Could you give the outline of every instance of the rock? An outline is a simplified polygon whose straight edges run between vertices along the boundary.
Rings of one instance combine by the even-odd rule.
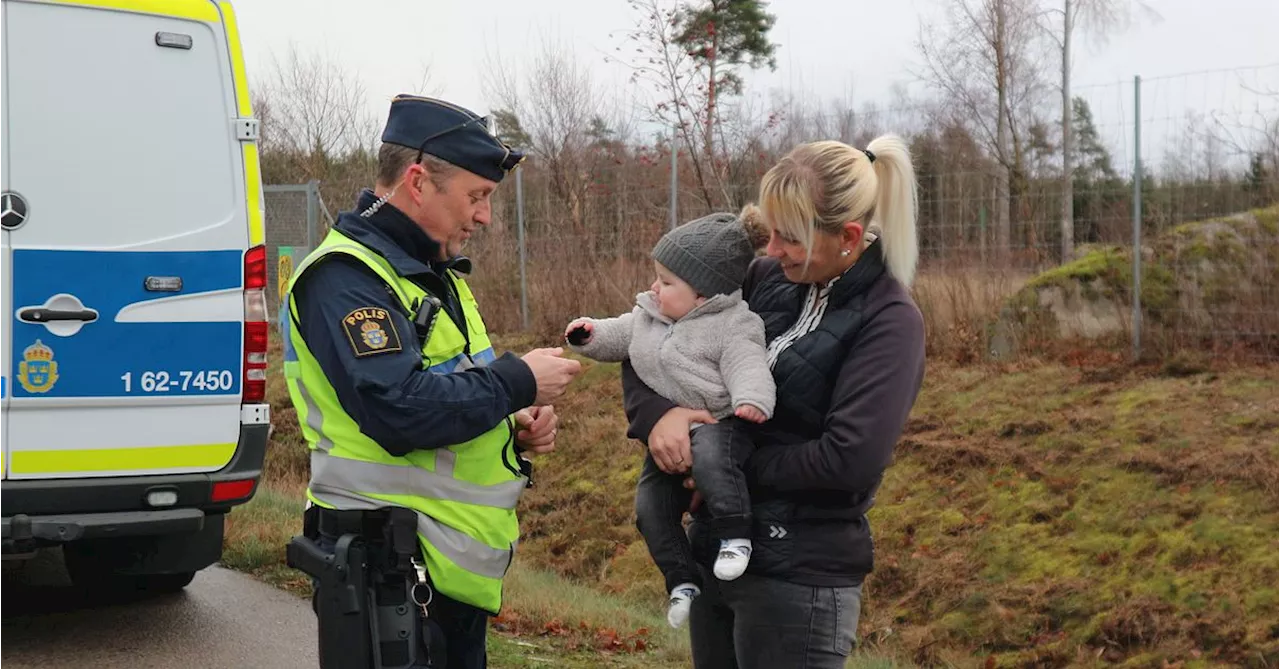
[[[1241,333],[1275,339],[1277,296],[1277,207],[1185,224],[1143,241],[1140,285],[1144,327],[1167,327],[1179,334]],[[990,350],[993,357],[1008,357],[1028,335],[1094,339],[1130,332],[1133,284],[1132,247],[1080,245],[1071,262],[1050,269],[1033,278],[1007,302],[989,334]]]

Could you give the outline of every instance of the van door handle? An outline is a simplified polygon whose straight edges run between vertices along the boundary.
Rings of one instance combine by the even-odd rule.
[[[19,313],[19,319],[24,322],[35,323],[45,323],[55,321],[77,321],[86,323],[95,321],[98,317],[97,311],[89,309],[73,310],[59,310],[40,307],[22,309]]]
[[[74,295],[67,293],[60,293],[50,297],[42,304],[31,304],[17,308],[16,315],[20,322],[42,326],[52,334],[61,337],[75,336],[86,324],[95,323],[99,318],[99,311],[86,305]]]

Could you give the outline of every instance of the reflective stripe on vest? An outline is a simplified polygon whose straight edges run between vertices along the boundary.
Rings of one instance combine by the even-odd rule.
[[[494,579],[500,579],[504,576],[513,551],[493,548],[475,540],[466,534],[419,513],[418,518],[418,533],[458,566],[472,573]],[[330,489],[322,485],[312,484],[311,493],[315,500],[325,505],[346,510],[372,510],[388,506],[386,501],[363,496],[346,490]],[[442,583],[437,583],[437,587],[444,591]],[[433,580],[439,579],[439,575],[434,575]]]
[[[520,530],[514,509],[528,479],[511,472],[506,459],[515,436],[509,420],[470,441],[439,449],[415,450],[402,457],[393,456],[366,436],[342,406],[333,387],[293,325],[298,313],[292,293],[294,283],[314,262],[331,253],[344,253],[370,267],[393,291],[404,312],[409,313],[426,294],[420,286],[398,275],[383,257],[332,229],[317,249],[299,265],[289,283],[290,295],[280,322],[286,343],[284,370],[301,429],[312,453],[311,479],[307,495],[316,505],[353,511],[399,505],[417,511],[422,553],[437,590],[454,599],[496,613],[501,609],[502,579],[510,565]],[[495,357],[469,288],[459,276],[452,276],[469,332],[464,334],[447,314],[441,313],[422,349],[423,369],[446,374],[491,362]],[[468,339],[474,350],[469,357],[465,349]]]
[[[410,465],[396,465],[375,463],[336,457],[317,450],[311,453],[311,485],[340,490],[359,490],[367,493],[389,495],[411,495],[424,498],[449,500],[504,509],[514,509],[525,487],[523,480],[514,479],[504,483],[488,486],[478,485]]]

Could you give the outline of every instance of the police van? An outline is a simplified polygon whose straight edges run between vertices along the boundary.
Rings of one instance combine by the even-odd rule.
[[[92,588],[178,590],[221,557],[225,514],[255,494],[268,438],[266,264],[263,205],[257,139],[236,20],[229,3],[206,0],[3,0],[2,257],[4,319],[0,387],[3,480],[0,489],[4,558],[27,558],[43,547],[61,546],[72,583]]]

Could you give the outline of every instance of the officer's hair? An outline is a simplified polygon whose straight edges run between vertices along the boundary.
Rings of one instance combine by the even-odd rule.
[[[377,180],[379,185],[388,188],[394,187],[418,155],[419,150],[389,143],[383,143],[379,150]],[[454,176],[460,168],[429,154],[423,153],[420,163],[426,168],[432,183],[438,190],[444,190],[446,182]]]

